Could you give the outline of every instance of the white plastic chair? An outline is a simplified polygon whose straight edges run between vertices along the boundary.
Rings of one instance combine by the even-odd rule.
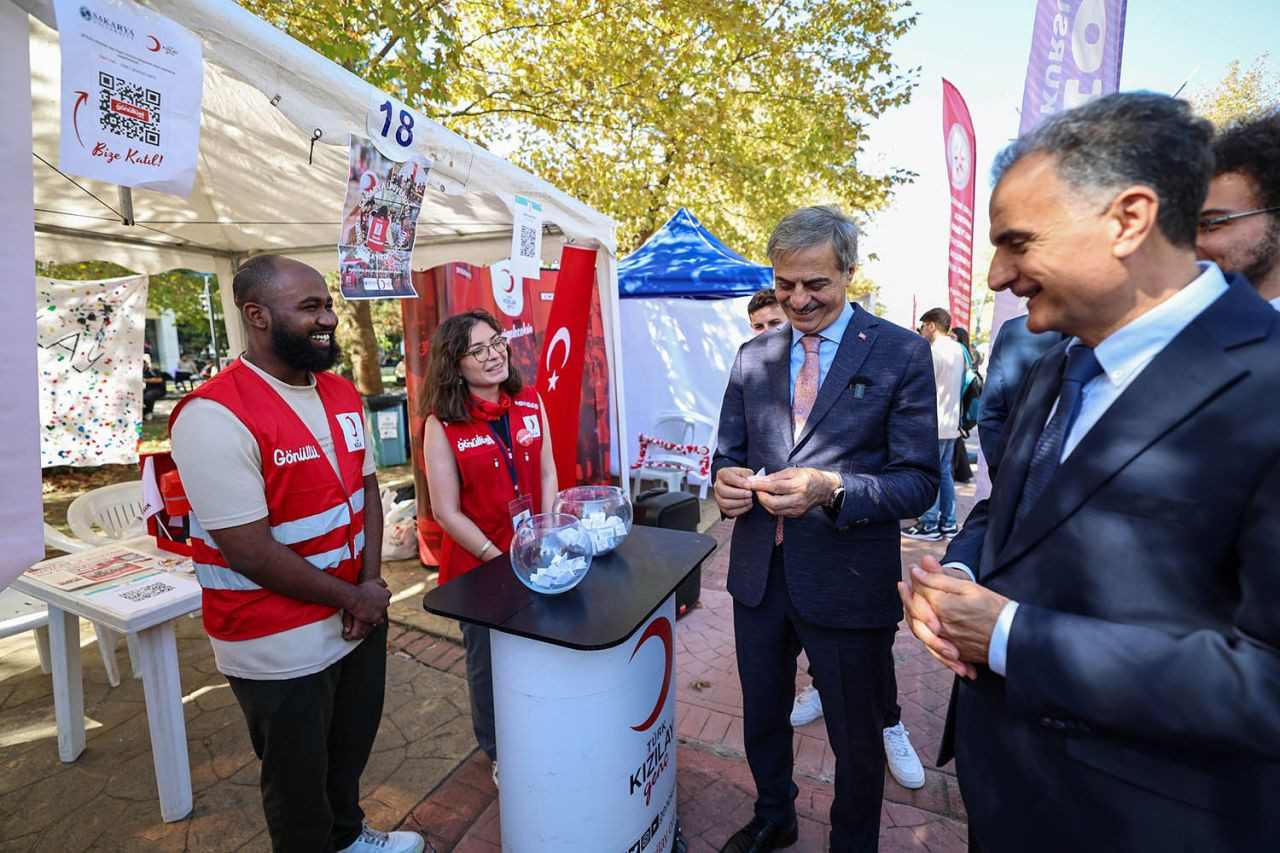
[[[10,589],[0,590],[0,639],[16,635],[28,630],[34,630],[41,671],[46,674],[50,673],[49,651],[48,615],[47,608],[43,603]]]
[[[113,544],[123,539],[145,535],[145,522],[142,517],[143,505],[142,484],[140,480],[109,485],[91,490],[72,501],[67,510],[67,523],[77,538],[90,547]],[[114,653],[117,643],[117,633],[96,625],[100,646],[104,644],[104,664],[107,656],[105,649],[110,649],[111,663],[107,668],[110,679],[114,670]],[[141,665],[135,636],[126,635],[133,678],[141,678]],[[112,685],[118,684],[119,677],[116,671]]]
[[[641,479],[659,480],[665,482],[669,491],[681,490],[686,482],[698,482],[700,487],[699,498],[705,500],[711,476],[701,477],[697,471],[699,460],[697,455],[665,450],[661,448],[651,447],[646,456],[646,464],[636,470],[633,476],[634,491],[638,495]],[[673,444],[690,444],[707,446],[714,453],[718,424],[702,414],[673,411],[659,412],[652,428],[647,434]]]
[[[145,535],[145,523],[142,518],[143,505],[141,480],[110,485],[91,490],[72,501],[67,510],[67,523],[77,539],[94,547],[112,544],[126,538]]]

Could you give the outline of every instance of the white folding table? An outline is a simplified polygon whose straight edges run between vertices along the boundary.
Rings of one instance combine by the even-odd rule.
[[[98,588],[93,586],[72,590],[55,589],[23,575],[12,582],[12,588],[48,604],[50,649],[59,758],[64,762],[74,762],[83,751],[86,743],[79,621],[83,617],[125,635],[136,633],[161,812],[164,822],[178,821],[190,813],[193,801],[174,620],[201,607],[200,589],[126,615],[100,605],[86,594]],[[176,556],[158,549],[151,538],[144,537],[114,543],[76,555],[83,558],[125,547],[170,559]],[[193,575],[182,575],[193,582]]]

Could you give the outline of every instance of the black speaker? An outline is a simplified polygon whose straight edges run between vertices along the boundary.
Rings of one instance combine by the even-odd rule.
[[[647,526],[696,532],[700,519],[700,507],[696,496],[682,491],[676,492],[655,488],[640,493],[633,502],[634,523]],[[677,617],[681,616],[696,604],[700,597],[701,575],[701,563],[676,590]]]

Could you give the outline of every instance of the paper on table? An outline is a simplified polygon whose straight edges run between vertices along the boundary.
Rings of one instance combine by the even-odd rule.
[[[180,599],[200,590],[199,585],[188,578],[162,571],[156,571],[131,578],[124,582],[86,591],[83,596],[96,604],[126,615],[152,609],[176,599]]]
[[[150,555],[122,546],[108,549],[99,549],[79,554],[73,554],[40,563],[28,570],[26,576],[48,586],[65,590],[72,590],[108,581],[118,580],[143,572],[152,572],[173,567],[182,562]]]

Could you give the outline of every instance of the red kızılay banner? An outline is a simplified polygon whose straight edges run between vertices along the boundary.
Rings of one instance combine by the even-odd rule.
[[[974,173],[976,142],[971,118],[963,97],[949,81],[943,79],[943,132],[951,199],[948,250],[948,293],[952,327],[969,329],[972,282],[972,256],[975,194]]]
[[[454,262],[412,274],[418,298],[401,300],[404,334],[406,381],[409,398],[409,423],[418,507],[419,553],[424,564],[438,565],[440,531],[431,514],[422,443],[426,415],[421,410],[421,388],[432,337],[444,318],[475,308],[486,310],[496,317],[510,346],[511,359],[527,385],[541,388],[541,362],[552,355],[552,367],[559,367],[563,356],[584,356],[578,388],[576,429],[569,430],[569,468],[565,471],[560,449],[556,449],[561,489],[577,484],[603,484],[609,481],[611,442],[609,418],[608,369],[599,296],[593,281],[587,294],[590,300],[584,339],[574,340],[568,353],[562,343],[546,354],[547,329],[561,271],[542,269],[539,279],[513,277],[506,262],[486,267]],[[550,421],[552,402],[544,395]],[[552,421],[553,434],[565,435]],[[558,371],[557,386],[562,386]]]

